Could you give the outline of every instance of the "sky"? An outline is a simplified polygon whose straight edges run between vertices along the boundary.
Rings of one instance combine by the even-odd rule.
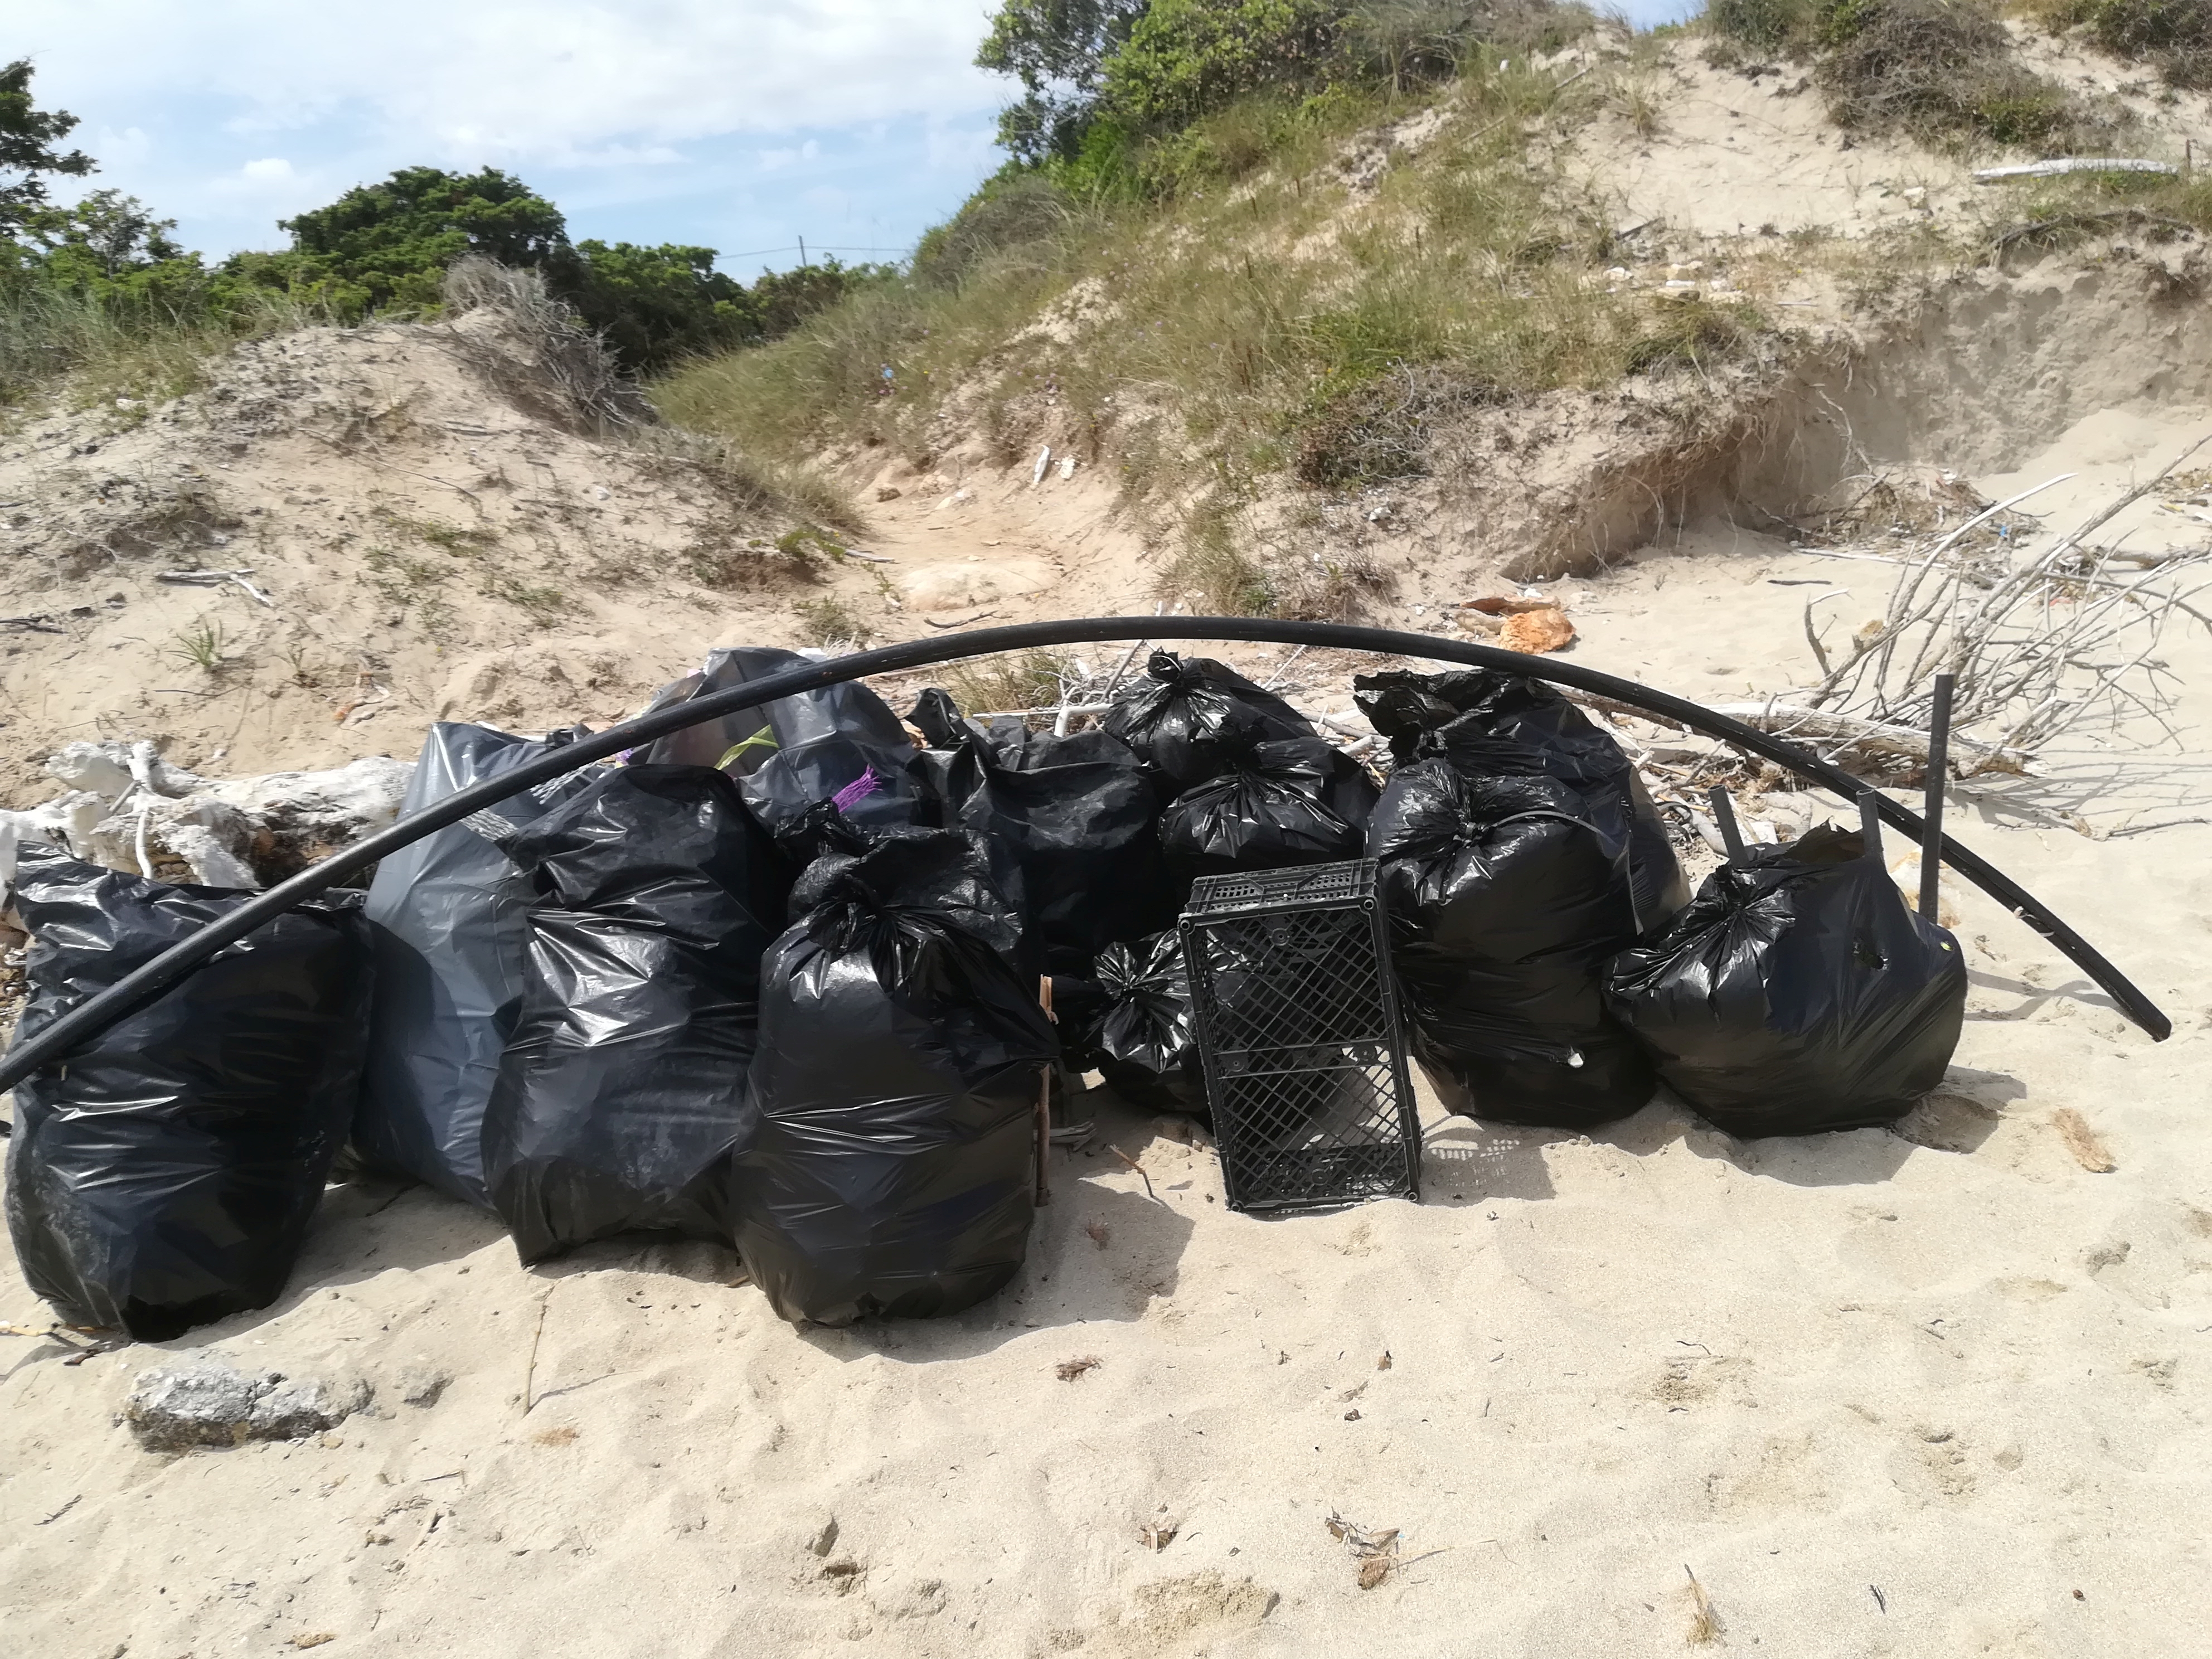
[[[0,0],[0,62],[31,57],[36,102],[81,118],[70,142],[101,163],[88,187],[117,187],[178,222],[179,240],[209,256],[287,245],[276,221],[411,164],[471,171],[489,165],[518,175],[565,211],[572,237],[713,246],[734,276],[799,264],[799,245],[852,260],[901,257],[1001,161],[992,132],[1011,84],[971,65],[993,7],[989,0],[386,0],[372,6],[284,0]],[[1626,0],[1632,19],[1648,25],[1694,9],[1694,0]]]

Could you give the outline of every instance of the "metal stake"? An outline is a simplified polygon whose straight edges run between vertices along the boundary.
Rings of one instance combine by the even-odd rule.
[[[1879,812],[1880,797],[1875,789],[1866,788],[1860,792],[1857,798],[1862,822],[1863,855],[1880,863],[1882,860],[1881,825]]]
[[[1727,860],[1731,866],[1741,866],[1747,861],[1745,843],[1734,811],[1732,798],[1723,787],[1715,786],[1709,790],[1709,798],[1726,851]]]
[[[1937,920],[1946,784],[1948,781],[1948,741],[1952,714],[1955,676],[1948,672],[1936,676],[1927,764],[1923,782],[1923,837],[1921,855],[1919,915],[1932,922]]]

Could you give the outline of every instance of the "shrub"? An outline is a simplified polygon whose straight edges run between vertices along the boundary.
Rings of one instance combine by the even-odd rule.
[[[1764,53],[1779,53],[1789,48],[1801,47],[1811,33],[1815,9],[1814,0],[1711,0],[1705,13],[1705,26],[1712,33]]]
[[[951,221],[929,231],[919,243],[910,267],[915,281],[930,287],[957,289],[983,265],[1011,250],[1052,242],[1066,228],[1073,215],[1068,195],[1054,176],[1035,171],[1009,171],[989,181],[965,203]]]
[[[1983,0],[1825,0],[1817,18],[1817,37],[1825,49],[1816,73],[1835,120],[1848,129],[1904,131],[1928,142],[1974,137],[2022,146],[2093,144],[2110,134],[2111,125],[2094,116],[2062,88],[2036,74],[2018,60],[2005,27]]]
[[[1140,131],[1172,131],[1259,88],[1312,82],[1325,76],[1343,9],[1325,0],[1154,0],[1124,44],[1105,62],[1102,79],[1101,111]]]
[[[2212,4],[2206,0],[2088,0],[2080,6],[2097,42],[2118,57],[2154,64],[2169,82],[2177,86],[2197,88],[2212,88]]]

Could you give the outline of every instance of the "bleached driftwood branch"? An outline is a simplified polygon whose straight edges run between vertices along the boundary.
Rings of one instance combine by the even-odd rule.
[[[2039,179],[2079,173],[2134,173],[2179,176],[2180,169],[2172,163],[2144,159],[2101,158],[2065,158],[2027,164],[2014,164],[1975,171],[1972,176],[1976,184],[1988,184],[2018,179]]]

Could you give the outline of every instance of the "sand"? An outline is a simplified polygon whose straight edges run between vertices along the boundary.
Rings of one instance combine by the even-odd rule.
[[[1094,1148],[1055,1160],[1054,1195],[1016,1285],[963,1317],[837,1332],[786,1327],[720,1250],[635,1240],[525,1272],[494,1224],[416,1189],[334,1188],[284,1301],[158,1348],[136,1346],[70,1365],[52,1342],[4,1338],[0,1606],[26,1652],[93,1656],[277,1651],[328,1635],[334,1652],[599,1655],[940,1654],[1678,1653],[1693,1634],[1693,1571],[1728,1650],[1826,1656],[2199,1652],[2212,1436],[2206,1421],[2212,1231],[2203,1126],[2212,830],[2201,823],[2124,836],[2130,815],[2201,806],[2202,732],[2175,757],[2080,753],[2029,799],[1961,799],[1962,833],[2103,945],[2175,1018],[2173,1040],[2153,1046],[2063,962],[1975,892],[1957,897],[1975,974],[1967,1032],[1942,1091],[1896,1130],[1736,1144],[1662,1100],[1589,1138],[1429,1118],[1423,1200],[1272,1221],[1226,1213],[1215,1158],[1175,1122],[1103,1105]],[[1802,586],[1836,562],[1715,526],[1583,591],[1583,659],[1712,699],[1788,677]],[[142,1452],[111,1419],[161,1351],[216,1350],[258,1368],[369,1379],[380,1403],[326,1440],[164,1458]],[[2020,478],[2079,466],[2076,505],[2212,420],[2174,421],[2100,449],[2115,416],[2023,462]],[[1370,1589],[1330,1516],[1399,1534],[1400,1564]],[[2192,728],[2202,726],[2211,647],[2178,641]],[[46,1322],[13,1273],[0,1274],[0,1320]],[[2092,1174],[2067,1136],[2070,1112],[2118,1166]],[[401,1400],[424,1372],[451,1376],[433,1405]],[[2056,825],[2066,793],[2105,840]],[[1139,1158],[1156,1197],[1107,1148]]]

